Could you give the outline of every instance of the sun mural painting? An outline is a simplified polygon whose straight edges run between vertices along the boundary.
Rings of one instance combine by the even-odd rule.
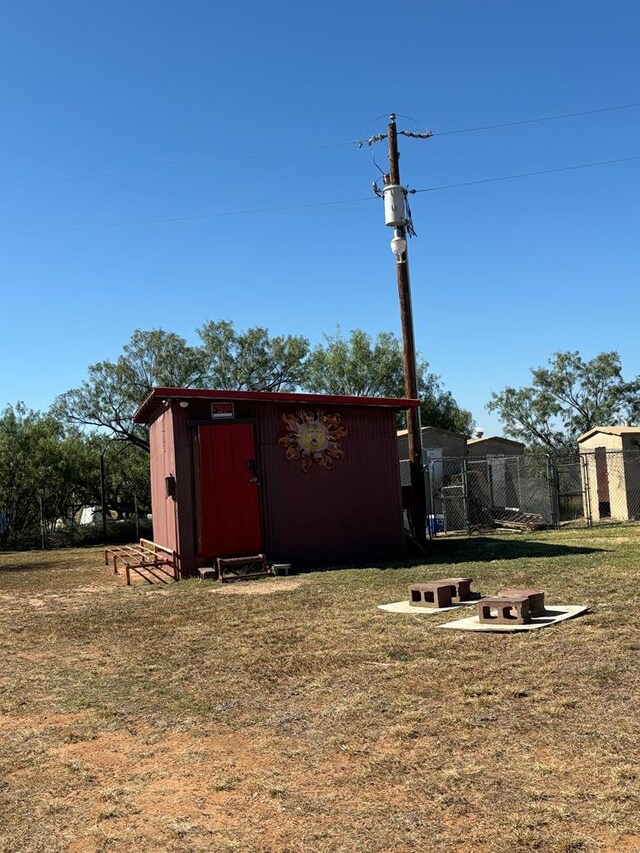
[[[299,460],[301,471],[308,472],[315,463],[326,470],[332,470],[335,460],[342,460],[345,454],[340,445],[340,441],[349,431],[341,424],[342,418],[340,414],[328,414],[321,409],[314,410],[301,410],[293,414],[284,414],[282,418],[288,433],[277,441],[279,446],[286,450],[285,455],[288,460]]]

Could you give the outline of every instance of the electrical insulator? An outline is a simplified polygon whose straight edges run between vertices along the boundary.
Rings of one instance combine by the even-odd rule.
[[[397,258],[401,256],[406,250],[407,245],[406,241],[402,236],[401,232],[396,228],[394,231],[394,236],[390,243],[390,247],[392,251]]]

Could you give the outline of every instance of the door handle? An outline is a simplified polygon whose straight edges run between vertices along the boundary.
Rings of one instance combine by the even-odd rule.
[[[250,472],[249,474],[248,481],[254,483],[259,483],[258,470],[257,463],[255,459],[248,459],[245,463],[246,469]]]

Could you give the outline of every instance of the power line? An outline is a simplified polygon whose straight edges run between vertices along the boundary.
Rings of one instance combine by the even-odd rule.
[[[358,203],[374,200],[375,195],[364,197],[273,207],[247,209],[227,212],[207,213],[183,216],[133,220],[82,225],[48,228],[0,234],[0,238],[8,238],[40,234],[114,228],[136,225],[158,224],[239,216],[299,210],[320,207]],[[640,154],[627,157],[577,164],[562,167],[518,173],[418,189],[410,190],[411,193],[424,193],[522,178],[563,172],[640,160]]]
[[[167,171],[184,168],[192,168],[263,159],[274,157],[328,150],[341,147],[360,146],[367,144],[368,140],[353,140],[313,146],[308,146],[284,150],[259,152],[252,154],[223,158],[188,161],[157,166],[132,168],[56,178],[19,181],[0,185],[0,190],[31,186],[51,185],[79,181]],[[640,107],[640,102],[625,104],[522,120],[465,128],[432,132],[434,137],[459,134],[572,118],[601,113],[623,110]],[[416,119],[410,119],[420,125]]]
[[[582,111],[545,116],[533,118],[465,128],[440,131],[427,131],[433,137],[468,133],[522,125],[526,125],[564,119],[573,118],[607,112],[617,111],[640,107],[640,101],[631,103],[591,109]],[[386,138],[386,133],[374,135],[368,139],[355,142],[360,147],[366,145],[370,146],[376,142]],[[405,116],[416,123],[427,129],[423,124],[415,119]],[[404,135],[410,136],[415,135],[405,131]]]
[[[32,186],[54,184],[86,180],[165,171],[183,168],[190,168],[274,157],[281,156],[286,156],[297,153],[312,152],[353,145],[353,142],[339,142],[316,146],[310,146],[278,151],[264,152],[233,157],[176,163],[159,166],[132,168],[114,171],[86,174],[50,179],[40,179],[0,185],[0,190],[15,188],[25,186]]]
[[[632,161],[636,160],[640,160],[640,155],[626,157],[608,160],[590,162],[562,167],[518,173],[476,180],[437,186],[422,189],[412,190],[410,192],[417,193],[432,192],[449,189],[528,177],[555,173],[608,165]]]
[[[114,228],[136,225],[158,224],[218,218],[266,213],[280,212],[335,205],[350,204],[373,200],[375,196],[305,203],[300,204],[266,208],[258,208],[224,212],[198,214],[184,216],[120,221],[86,225],[66,226],[0,234],[0,238],[9,238],[29,235]]]
[[[432,135],[437,136],[451,135],[502,128],[557,120],[572,118],[577,117],[640,107],[640,101],[621,105],[598,108],[576,112],[553,115],[535,118],[493,124],[445,131],[434,131]]]

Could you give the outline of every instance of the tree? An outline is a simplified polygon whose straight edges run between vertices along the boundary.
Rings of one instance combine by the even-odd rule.
[[[0,546],[10,545],[14,547],[39,541],[41,532],[50,533],[55,527],[57,520],[68,515],[74,503],[81,504],[93,496],[91,478],[97,470],[96,457],[85,438],[76,431],[69,431],[51,415],[28,410],[19,402],[15,407],[9,405],[0,415]]]
[[[576,438],[595,426],[622,422],[637,423],[640,412],[639,394],[640,390],[640,377],[628,383],[623,379],[621,360],[617,351],[602,352],[589,361],[584,361],[579,352],[557,352],[548,360],[548,367],[532,369],[532,385],[521,389],[508,387],[492,396],[487,409],[498,413],[508,434],[531,445],[541,446],[550,451],[575,448]]]
[[[149,456],[144,449],[125,441],[106,438],[96,433],[84,437],[92,453],[93,465],[90,479],[86,482],[91,489],[91,499],[85,502],[98,506],[101,502],[100,465],[100,457],[104,456],[105,478],[105,501],[108,509],[116,511],[119,519],[132,517],[137,509],[139,513],[147,513],[151,510]]]
[[[404,381],[402,347],[400,340],[391,332],[381,332],[374,339],[363,330],[353,330],[346,339],[339,330],[332,336],[325,335],[325,342],[317,345],[308,359],[304,384],[307,390],[318,393],[397,397],[404,397]],[[436,426],[470,435],[473,428],[472,413],[460,408],[450,393],[442,388],[440,377],[428,372],[428,363],[419,355],[417,366],[421,413],[423,426]]]
[[[236,332],[230,322],[209,322],[197,331],[203,343],[192,347],[180,336],[163,330],[135,331],[115,362],[101,361],[88,367],[88,377],[79,387],[59,396],[52,411],[68,423],[103,431],[147,451],[149,447],[147,429],[132,422],[137,408],[154,387],[196,388],[213,387],[236,390],[289,390],[296,387],[302,372],[302,365],[308,350],[308,342],[301,336],[270,337],[268,331],[261,327],[252,328],[243,333]]]
[[[309,342],[302,336],[281,336],[271,337],[265,327],[253,327],[242,333],[236,332],[232,323],[226,321],[210,322],[199,328],[198,333],[202,341],[202,350],[206,366],[205,378],[207,387],[234,390],[293,391],[299,386],[304,370],[304,363],[309,351]]]
[[[148,451],[147,429],[133,424],[133,416],[138,406],[153,387],[199,387],[206,372],[206,364],[202,352],[197,348],[189,346],[181,336],[161,330],[136,330],[116,361],[104,361],[93,364],[88,369],[88,378],[76,389],[71,390],[58,397],[53,408],[54,413],[69,423],[108,431],[116,437]]]

